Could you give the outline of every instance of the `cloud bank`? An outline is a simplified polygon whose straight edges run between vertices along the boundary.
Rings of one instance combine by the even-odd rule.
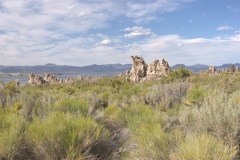
[[[51,63],[80,66],[94,64],[119,63],[131,63],[130,55],[139,55],[150,61],[157,58],[166,58],[172,65],[178,63],[192,64],[196,63],[219,64],[226,62],[235,62],[239,56],[240,44],[240,37],[238,33],[225,37],[201,38],[184,38],[177,34],[171,35],[158,35],[152,31],[151,27],[146,27],[146,22],[159,20],[158,14],[162,14],[174,12],[180,9],[186,4],[193,2],[193,0],[144,0],[138,1],[130,0],[126,1],[96,0],[87,1],[69,0],[1,0],[0,5],[0,65],[35,65]],[[122,19],[130,21],[128,26],[124,25],[120,26]],[[222,26],[217,29],[222,30],[232,29],[230,26]],[[118,24],[120,28],[115,28]],[[101,30],[106,30],[102,34]],[[113,33],[108,35],[108,31]]]
[[[152,29],[149,29],[137,26],[133,26],[135,27],[129,27],[124,29],[124,31],[129,32],[131,33],[129,33],[124,35],[124,37],[128,38],[132,38],[146,36],[152,36],[155,34],[150,30]]]
[[[232,30],[233,28],[229,26],[221,26],[216,29],[220,31],[227,30]]]

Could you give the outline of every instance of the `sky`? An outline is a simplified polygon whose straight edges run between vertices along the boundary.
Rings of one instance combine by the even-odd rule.
[[[196,64],[219,65],[226,63],[240,63],[240,0],[0,0],[0,65],[10,65],[14,66],[33,65],[43,65],[48,63],[52,63],[60,65],[82,66],[94,64],[113,64],[117,63],[126,64],[132,63],[131,55],[135,55],[142,56],[145,61],[149,63],[156,59],[166,59],[170,65],[181,64],[192,65]]]

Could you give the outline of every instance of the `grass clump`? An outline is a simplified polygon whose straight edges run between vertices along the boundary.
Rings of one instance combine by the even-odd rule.
[[[78,116],[80,117],[76,117],[70,114],[65,115],[65,114],[58,112],[54,112],[44,119],[35,118],[31,124],[29,128],[28,137],[33,141],[38,152],[44,154],[46,159],[83,159],[90,156],[94,157],[98,155],[91,155],[91,148],[102,140],[105,140],[108,136],[108,131],[102,126],[96,123],[96,122],[89,118]]]
[[[235,93],[230,96],[223,92],[215,90],[209,93],[204,99],[201,106],[193,106],[182,111],[180,118],[182,126],[188,128],[191,132],[198,131],[208,132],[218,138],[223,140],[226,143],[230,145],[237,145],[240,139],[239,140],[240,125],[239,127],[240,117],[240,113],[239,92]],[[193,117],[190,120],[189,117]]]
[[[150,91],[148,91],[145,97],[145,102],[150,105],[155,106],[155,107],[160,105],[163,106],[163,109],[166,110],[175,106],[179,105],[184,97],[186,96],[189,86],[190,85],[186,82],[177,82],[175,83],[163,85],[156,85],[150,88]]]
[[[60,99],[60,100],[56,102],[54,110],[55,109],[56,111],[60,111],[60,112],[76,114],[86,116],[88,115],[89,105],[88,107],[88,102],[84,99],[76,99],[66,98],[64,99]]]
[[[191,104],[195,104],[199,106],[200,104],[200,102],[201,104],[203,100],[205,95],[206,95],[207,91],[203,89],[198,85],[193,85],[189,91],[187,95],[187,101]]]
[[[193,74],[186,69],[180,68],[170,73],[169,77],[164,77],[158,81],[149,81],[137,84],[130,83],[123,77],[107,77],[85,78],[70,84],[48,84],[41,87],[7,85],[0,85],[0,159],[33,159],[37,160],[46,159],[71,159],[108,160],[115,159],[168,160],[172,159],[180,160],[191,159],[195,160],[208,159],[220,160],[225,159],[239,159],[240,152],[235,146],[240,147],[239,128],[240,118],[240,73],[215,75]]]
[[[14,158],[20,151],[23,147],[24,146],[23,142],[24,138],[27,128],[28,125],[27,124],[21,117],[17,116],[9,110],[5,109],[0,109],[0,157],[2,157],[4,159],[14,159]]]
[[[187,135],[185,141],[181,143],[175,152],[170,155],[171,159],[172,160],[233,160],[237,153],[237,151],[236,147],[230,147],[224,144],[223,141],[217,139],[210,135],[203,133],[205,134],[191,135]]]

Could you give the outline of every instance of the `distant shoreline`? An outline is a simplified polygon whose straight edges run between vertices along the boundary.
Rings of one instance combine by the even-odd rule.
[[[31,73],[6,73],[0,72],[0,76],[27,76]],[[64,75],[61,73],[53,73],[56,75]],[[40,73],[38,74],[42,74],[44,73]]]
[[[27,76],[29,74],[27,73],[0,73],[0,76]]]

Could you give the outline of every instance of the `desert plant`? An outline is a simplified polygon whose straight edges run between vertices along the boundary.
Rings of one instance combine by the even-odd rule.
[[[136,129],[132,131],[132,141],[136,143],[136,149],[131,152],[133,153],[130,153],[131,156],[138,159],[145,159],[143,160],[152,159],[167,159],[171,146],[170,136],[168,136],[168,134],[164,132],[160,124],[143,124],[139,127]]]
[[[103,126],[99,125],[90,118],[82,117],[76,117],[70,114],[65,114],[58,112],[54,112],[44,119],[34,118],[29,128],[28,137],[33,141],[38,152],[43,153],[47,159],[60,159],[64,158],[75,159],[82,159],[89,156],[98,156],[96,155],[91,155],[90,151],[94,145],[96,145],[101,140],[107,139],[109,134],[108,131],[103,128]]]
[[[19,93],[19,89],[16,84],[15,82],[10,82],[6,84],[5,83],[4,91],[5,93],[11,97],[12,97],[17,93]]]
[[[183,128],[191,130],[191,132],[202,131],[207,132],[222,140],[227,144],[232,145],[237,145],[239,140],[239,136],[240,128],[239,124],[240,120],[240,105],[238,99],[239,98],[237,93],[231,96],[230,96],[223,92],[216,90],[214,90],[205,97],[203,102],[201,106],[192,106],[191,108],[185,107],[185,109],[181,111],[180,116],[180,120]]]
[[[150,91],[146,93],[145,99],[146,103],[151,105],[154,106],[162,105],[163,106],[165,110],[172,107],[177,105],[181,103],[182,99],[187,93],[189,86],[190,85],[186,82],[180,82],[176,83],[175,83],[163,85],[156,85],[150,88]]]
[[[201,88],[200,85],[193,85],[187,94],[187,97],[186,102],[189,102],[191,104],[196,104],[198,106],[202,103],[205,95],[206,95],[207,91]]]
[[[171,71],[167,77],[162,77],[160,80],[160,82],[164,84],[164,83],[168,83],[173,82],[179,80],[183,80],[190,76],[192,74],[191,70],[187,69],[184,69],[184,68],[180,66],[181,67],[179,67],[175,70],[172,71],[172,73]]]
[[[13,159],[16,154],[22,149],[24,145],[22,143],[23,140],[28,127],[28,123],[25,122],[24,119],[13,113],[9,110],[5,109],[0,109],[0,120],[1,118],[0,125],[0,157],[2,157],[4,159]]]
[[[87,116],[89,108],[89,106],[86,100],[84,99],[74,99],[67,98],[63,99],[60,99],[60,100],[56,102],[54,109],[57,111],[60,111],[66,113],[68,112],[73,114],[77,114],[85,116]]]
[[[224,144],[224,142],[213,137],[213,136],[206,134],[199,134],[197,135],[187,135],[186,140],[179,145],[175,152],[173,152],[169,157],[173,160],[233,160],[235,157],[237,153],[237,148],[235,147],[230,147]]]
[[[71,86],[66,86],[62,88],[62,91],[65,93],[72,94],[75,90],[75,88]]]
[[[171,143],[168,134],[163,131],[162,126],[164,123],[163,117],[160,112],[152,108],[145,105],[139,104],[132,104],[132,105],[123,110],[120,117],[122,122],[125,123],[126,127],[130,129],[130,139],[126,142],[124,146],[128,152],[130,159],[166,159],[168,156]]]

